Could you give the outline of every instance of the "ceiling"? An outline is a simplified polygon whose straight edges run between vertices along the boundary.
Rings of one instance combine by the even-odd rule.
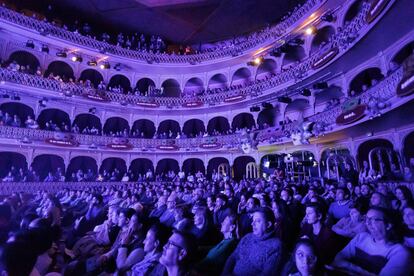
[[[75,16],[81,15],[88,21],[113,30],[131,31],[148,34],[158,34],[163,38],[169,41],[182,44],[192,44],[210,42],[231,38],[238,35],[256,30],[267,25],[276,23],[288,12],[292,10],[297,4],[305,2],[304,0],[174,0],[51,0],[52,5],[56,10],[60,10]]]

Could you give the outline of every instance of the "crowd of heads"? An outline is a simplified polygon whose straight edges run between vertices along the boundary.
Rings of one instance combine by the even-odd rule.
[[[11,275],[28,275],[34,272],[44,275],[49,272],[73,275],[112,273],[127,275],[310,275],[324,275],[329,273],[397,275],[411,275],[413,267],[411,255],[414,249],[414,208],[413,195],[408,185],[396,185],[391,189],[388,183],[355,178],[348,181],[316,180],[292,181],[279,169],[269,178],[236,181],[225,175],[214,172],[210,181],[200,172],[190,177],[180,172],[176,174],[171,171],[163,177],[153,177],[151,171],[136,182],[118,183],[111,186],[90,186],[78,191],[70,188],[54,192],[39,191],[34,193],[15,192],[3,198],[0,208],[0,238],[3,245],[0,257],[1,268]],[[78,179],[93,177],[93,173],[79,171],[72,176]],[[121,172],[114,172],[117,178],[121,177]]]

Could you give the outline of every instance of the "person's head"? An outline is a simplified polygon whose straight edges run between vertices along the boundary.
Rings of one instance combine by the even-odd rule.
[[[404,224],[410,229],[414,229],[414,204],[412,203],[408,203],[404,208],[402,213]]]
[[[323,207],[318,203],[310,203],[306,205],[306,209],[305,213],[306,221],[307,223],[312,225],[320,222],[324,221],[325,216],[325,212]]]
[[[286,188],[281,191],[280,198],[286,202],[287,203],[289,203],[291,200],[293,196],[293,192],[290,188]]]
[[[22,242],[13,242],[4,244],[0,251],[0,269],[1,275],[16,276],[30,275],[32,271],[37,259],[37,255],[35,251],[31,249],[30,245],[26,243]]]
[[[261,237],[267,233],[272,231],[274,227],[273,226],[275,222],[274,214],[273,213],[271,209],[266,207],[259,207],[261,208],[256,208],[253,213],[252,222],[252,226],[253,234],[258,237]]]
[[[364,196],[369,196],[372,190],[371,186],[368,184],[362,184],[361,187],[361,194]]]
[[[221,232],[224,236],[228,235],[231,237],[237,237],[237,221],[238,223],[237,215],[235,214],[229,214],[223,221],[221,224]]]
[[[130,220],[132,216],[135,212],[135,210],[126,208],[120,208],[118,212],[118,220],[117,222],[119,227],[124,227],[128,226]]]
[[[246,210],[247,212],[251,212],[252,211],[258,207],[259,207],[260,203],[260,200],[254,197],[250,197],[247,201]]]
[[[389,215],[387,210],[383,208],[377,207],[370,207],[366,215],[366,224],[368,231],[374,239],[376,241],[380,241],[382,240],[389,241],[393,232],[392,231],[393,225],[391,221],[391,217]]]
[[[147,253],[151,252],[155,250],[156,251],[161,252],[163,247],[168,240],[168,239],[171,234],[168,228],[163,225],[164,224],[156,223],[150,227],[143,242],[144,246],[144,252]]]
[[[220,208],[226,205],[228,201],[228,197],[226,195],[222,194],[218,194],[216,198],[216,206]]]
[[[215,202],[215,196],[213,195],[209,195],[206,200],[207,203],[207,207],[210,208],[214,208]]]
[[[206,223],[208,219],[208,212],[207,208],[203,207],[199,207],[195,210],[194,219],[194,225],[197,227],[203,227]]]
[[[399,185],[395,190],[395,196],[396,196],[398,200],[403,201],[401,200],[412,201],[413,199],[413,197],[411,191],[405,186]]]
[[[357,201],[350,206],[350,210],[349,214],[352,221],[356,222],[361,220],[363,215],[365,214],[366,210],[366,208],[364,211],[363,205],[361,202]]]
[[[373,192],[370,199],[370,205],[373,206],[384,208],[387,208],[388,206],[387,200],[385,196],[382,194],[378,192]]]
[[[347,200],[349,197],[349,190],[345,188],[339,187],[338,187],[336,191],[335,198],[336,201],[340,201]]]
[[[167,209],[171,210],[171,211],[175,209],[177,203],[177,199],[175,195],[170,195],[167,200]]]
[[[195,250],[194,237],[189,234],[178,231],[174,231],[174,232],[169,238],[163,248],[163,252],[159,260],[160,263],[168,269],[170,267],[182,267],[186,265],[193,256]]]
[[[276,199],[272,201],[271,207],[273,212],[276,219],[276,220],[283,219],[287,216],[287,205],[285,201]]]
[[[311,240],[307,239],[300,239],[296,244],[293,254],[294,259],[297,270],[299,271],[301,275],[313,275],[317,271],[318,267],[318,261],[317,252],[314,245]]]

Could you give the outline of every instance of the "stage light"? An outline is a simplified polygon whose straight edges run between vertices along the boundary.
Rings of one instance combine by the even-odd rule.
[[[82,62],[83,60],[81,56],[72,56],[71,60],[74,62]]]
[[[105,69],[110,69],[110,64],[108,62],[104,62],[106,63],[102,63],[100,66],[100,69],[104,70]]]
[[[41,51],[45,53],[49,53],[49,49],[47,45],[43,44],[41,50]]]
[[[305,32],[307,35],[311,35],[315,34],[317,30],[316,28],[317,27],[312,26],[308,27],[305,31]]]
[[[87,65],[92,66],[97,66],[97,64],[98,64],[96,60],[91,60],[87,62]]]
[[[278,102],[284,103],[288,104],[292,102],[292,99],[289,97],[285,96],[281,96],[277,98]]]
[[[312,96],[311,95],[311,91],[308,89],[307,88],[303,89],[300,93],[302,95],[306,97]]]
[[[331,13],[328,13],[324,14],[322,17],[321,15],[321,20],[326,22],[330,22],[334,21],[334,17]]]
[[[256,57],[254,60],[255,65],[257,65],[257,66],[261,64],[263,61],[263,57]]]
[[[264,167],[267,168],[271,167],[270,166],[270,161],[265,161],[264,163]]]
[[[26,47],[34,49],[35,47],[33,40],[28,40],[26,43]]]
[[[253,106],[251,107],[250,108],[250,112],[259,112],[260,111],[260,107],[258,106]]]
[[[58,57],[66,58],[67,57],[67,53],[64,51],[58,51],[56,54],[57,58]]]

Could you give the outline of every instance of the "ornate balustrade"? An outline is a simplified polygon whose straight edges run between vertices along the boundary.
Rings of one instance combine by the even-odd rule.
[[[192,152],[203,144],[207,144],[214,140],[214,144],[216,144],[217,148],[236,145],[238,142],[238,134],[231,134],[233,135],[214,136],[195,138],[165,139],[154,139],[132,138],[128,138],[128,144],[132,145],[132,147],[145,151],[151,151],[163,146],[167,146],[166,150],[192,149]],[[22,141],[24,143],[29,143],[35,141],[39,141],[43,142],[49,139],[57,139],[56,136],[59,132],[37,129],[24,128],[5,126],[0,126],[0,138],[15,139]],[[80,134],[75,134],[69,133],[74,136],[74,141],[78,143],[72,145],[82,145],[98,147],[106,147],[106,146],[114,143],[115,137]],[[169,145],[173,148],[168,148]]]
[[[368,89],[368,90],[356,97],[360,102],[362,104],[369,105],[369,101],[373,98],[378,99],[385,103],[386,102],[396,95],[396,89],[398,84],[401,80],[403,75],[403,68],[399,68],[384,79]],[[334,125],[338,116],[343,112],[341,106],[337,106],[333,108],[319,113],[312,116],[308,117],[308,120],[314,122],[319,122],[323,123],[327,125]]]
[[[196,54],[186,55],[172,55],[160,53],[153,53],[127,49],[88,37],[64,29],[47,22],[38,20],[8,9],[4,7],[0,7],[0,19],[37,31],[44,35],[49,35],[72,42],[76,44],[124,57],[150,62],[163,63],[196,63],[211,60],[234,56],[245,51],[266,43],[277,41],[293,24],[318,5],[322,4],[326,0],[309,0],[297,10],[290,15],[287,19],[272,27],[252,34],[245,39],[240,39],[240,42],[229,47],[218,47],[209,51]]]
[[[341,33],[337,33],[332,39],[330,43],[297,65],[293,66],[289,69],[269,79],[256,81],[250,85],[242,88],[234,88],[223,92],[212,94],[207,94],[195,97],[149,97],[123,94],[104,91],[99,91],[73,83],[64,83],[59,81],[12,71],[5,69],[0,69],[0,80],[7,81],[33,87],[65,93],[69,91],[71,94],[79,96],[86,95],[100,95],[107,100],[134,105],[146,105],[152,107],[164,106],[175,107],[198,102],[205,104],[215,104],[225,102],[229,99],[233,99],[239,97],[239,100],[249,97],[254,97],[261,94],[265,91],[292,80],[303,78],[311,71],[314,64],[330,49],[335,48],[339,48],[340,52],[344,53],[349,46],[350,48],[351,43],[344,43],[350,33],[354,35],[358,35],[364,26],[367,26],[364,18],[370,6],[366,5],[361,11],[347,26]]]

